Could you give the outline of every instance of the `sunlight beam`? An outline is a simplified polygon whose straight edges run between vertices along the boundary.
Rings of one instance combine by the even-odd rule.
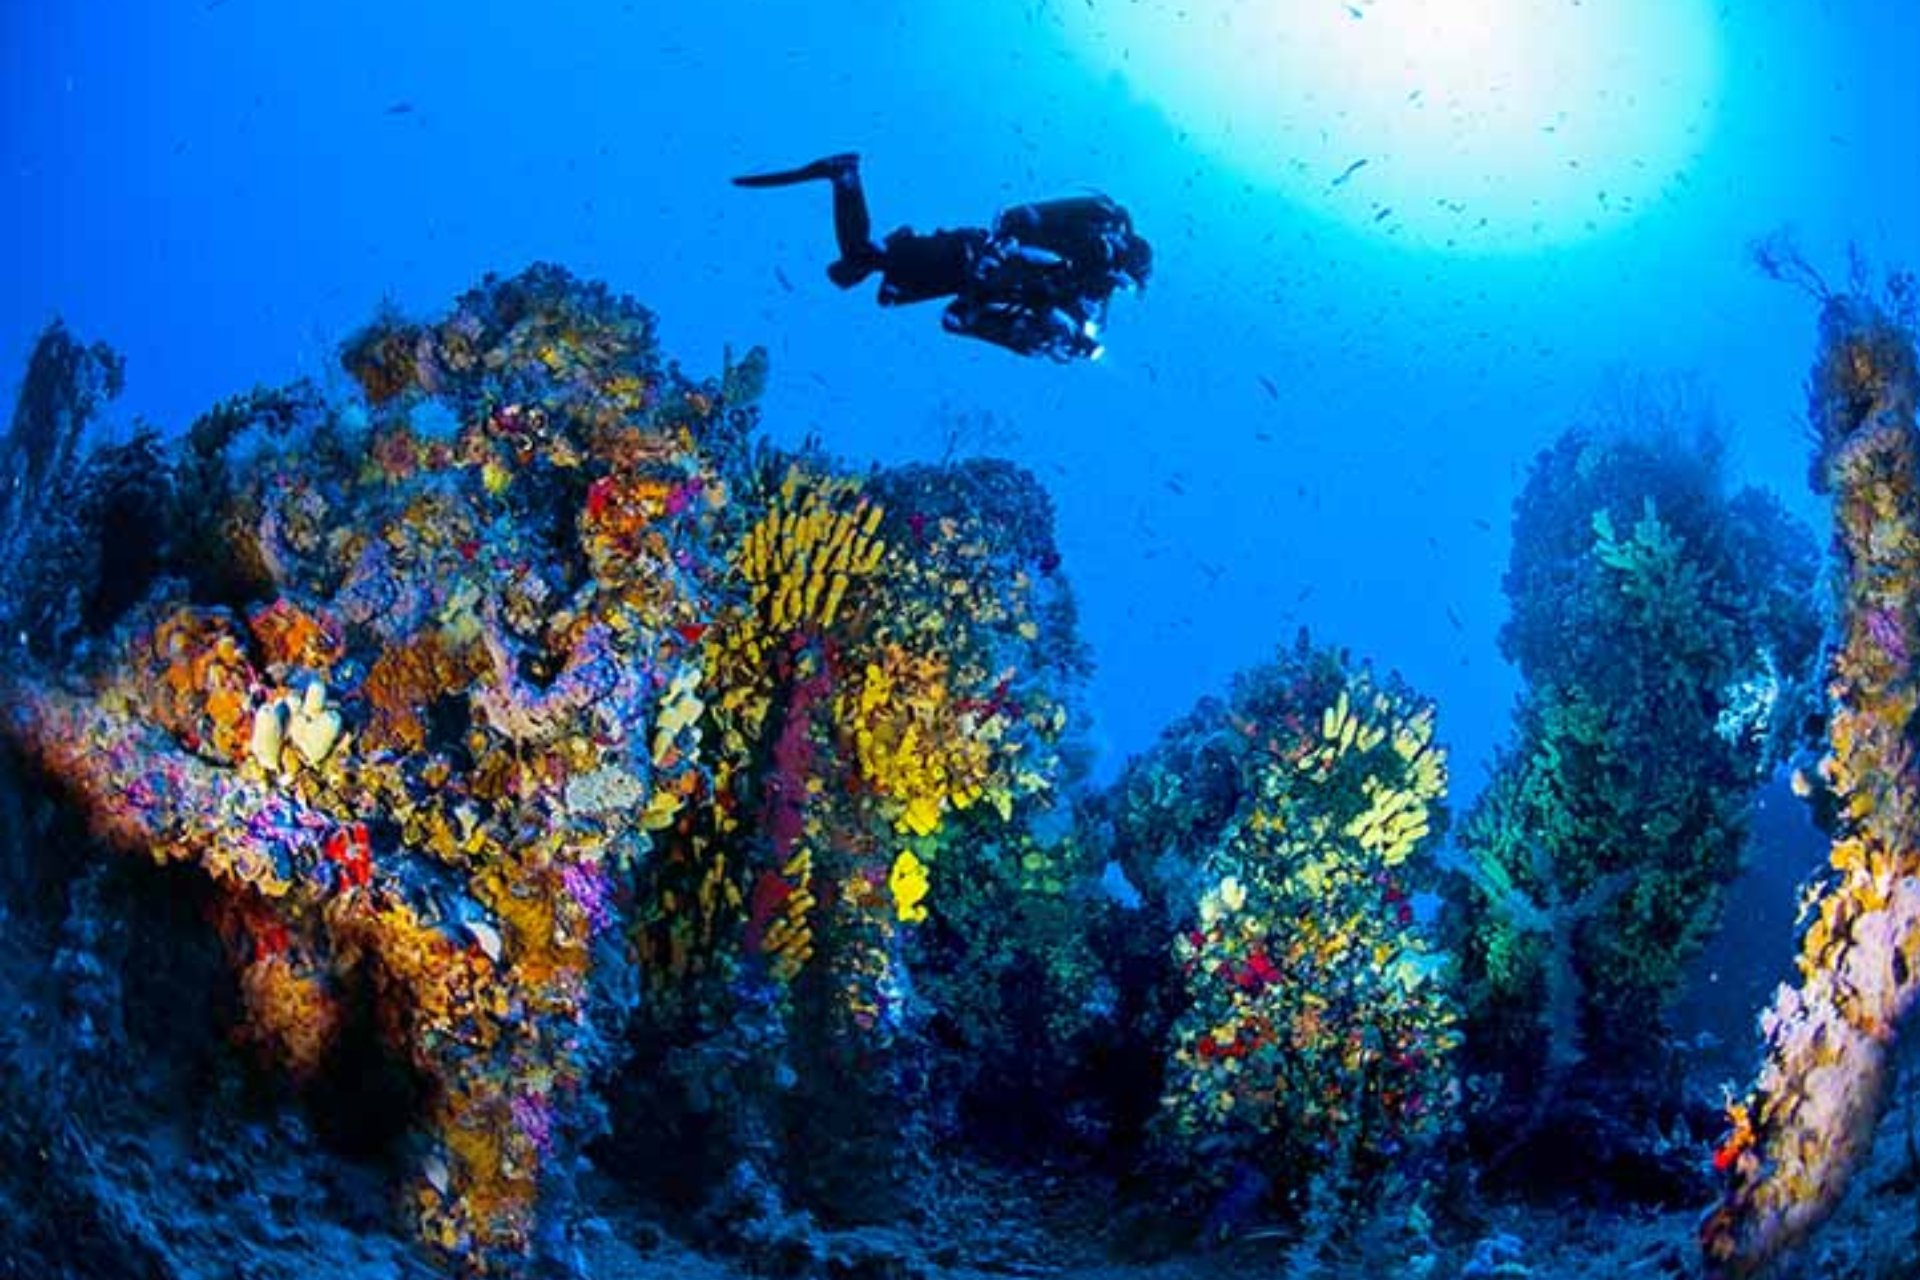
[[[1148,0],[1130,5],[1066,6],[1088,53],[1115,69],[1208,152],[1321,216],[1406,243],[1470,253],[1523,252],[1616,229],[1660,200],[1683,175],[1710,135],[1719,92],[1718,31],[1708,0]]]

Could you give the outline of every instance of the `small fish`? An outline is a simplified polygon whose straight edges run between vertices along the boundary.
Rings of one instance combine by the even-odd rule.
[[[1276,384],[1268,377],[1264,375],[1258,375],[1258,381],[1270,397],[1277,401],[1279,397],[1279,392]]]
[[[784,291],[794,292],[794,285],[781,267],[776,266],[773,271],[777,281]]]
[[[1345,184],[1352,176],[1370,162],[1366,157],[1353,162],[1335,178],[1329,184],[1329,188],[1336,188]]]
[[[1254,440],[1262,442],[1271,442],[1274,438],[1271,432],[1263,431],[1256,431],[1254,434]]]
[[[1164,487],[1176,495],[1183,496],[1186,494],[1186,490],[1179,480],[1174,478],[1168,478],[1164,483]]]
[[[1299,604],[1303,603],[1314,594],[1316,587],[1310,584],[1297,593],[1295,603]]]
[[[413,104],[408,101],[397,101],[386,107],[384,113],[389,116],[402,116],[412,114],[414,110]]]
[[[1483,518],[1474,518],[1472,522],[1475,527],[1485,532],[1491,532],[1493,527],[1490,521]]]
[[[1448,620],[1456,631],[1464,631],[1464,625],[1456,610],[1449,604],[1445,610]]]
[[[1372,219],[1373,223],[1378,223],[1384,220],[1392,214],[1393,210],[1391,206],[1382,206]]]

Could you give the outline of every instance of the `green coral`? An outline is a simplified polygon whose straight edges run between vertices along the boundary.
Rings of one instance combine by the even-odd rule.
[[[1501,641],[1529,683],[1491,782],[1465,821],[1456,866],[1465,922],[1461,941],[1474,1059],[1516,1077],[1553,1081],[1584,1056],[1599,1053],[1622,1073],[1645,1075],[1664,1038],[1666,1012],[1686,966],[1718,919],[1721,894],[1740,866],[1749,789],[1795,700],[1782,691],[1780,673],[1808,670],[1817,631],[1809,602],[1814,560],[1810,535],[1753,491],[1728,497],[1719,478],[1716,443],[1668,431],[1613,435],[1573,430],[1540,456],[1516,505],[1513,561],[1505,580],[1513,611]]]

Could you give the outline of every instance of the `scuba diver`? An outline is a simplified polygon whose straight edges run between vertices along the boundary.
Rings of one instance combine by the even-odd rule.
[[[735,186],[766,189],[825,179],[832,184],[834,226],[840,257],[826,268],[831,281],[850,289],[877,272],[882,277],[877,301],[885,307],[951,297],[942,317],[946,331],[988,341],[1024,356],[1042,354],[1059,361],[1101,356],[1099,337],[1110,295],[1118,288],[1142,289],[1151,270],[1151,246],[1134,232],[1128,211],[1101,193],[1021,205],[1000,212],[991,230],[972,227],[921,234],[903,226],[875,244],[855,153],[831,156],[795,169],[735,177]]]

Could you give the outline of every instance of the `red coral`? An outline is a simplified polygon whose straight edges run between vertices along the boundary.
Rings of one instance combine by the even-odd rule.
[[[355,822],[336,828],[328,837],[324,846],[325,857],[342,868],[344,882],[349,887],[364,887],[371,882],[373,868],[369,832],[364,823]]]

